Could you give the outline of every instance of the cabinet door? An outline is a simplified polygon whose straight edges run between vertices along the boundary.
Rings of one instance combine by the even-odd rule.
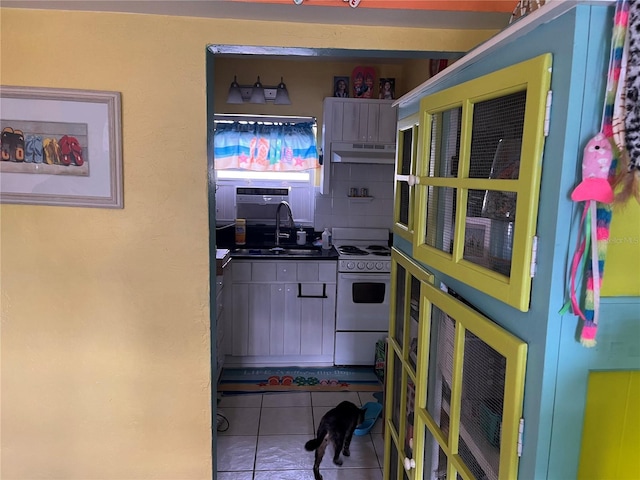
[[[247,347],[247,355],[269,355],[270,344],[267,340],[270,336],[271,322],[271,285],[267,283],[262,284],[249,284],[249,313]]]
[[[419,359],[423,348],[422,343],[428,340],[428,330],[422,327],[423,317],[421,311],[422,285],[433,283],[433,276],[422,269],[408,257],[393,248],[392,255],[392,299],[390,333],[388,354],[387,393],[387,424],[391,439],[386,442],[386,458],[399,460],[385,465],[385,479],[418,478],[414,474],[417,464],[414,453],[417,439],[421,437],[414,429],[416,425],[415,412],[416,402],[420,395],[424,396],[427,383],[418,381],[421,377]]]
[[[335,323],[335,304],[336,288],[335,284],[325,284],[317,283],[291,283],[271,286],[271,318],[269,335],[271,348],[270,355],[333,355]]]
[[[547,54],[464,83],[423,98],[420,104],[421,146],[419,183],[416,188],[413,245],[414,255],[418,260],[491,296],[522,311],[528,311],[532,276],[535,269],[533,265],[540,180],[546,106],[550,83],[551,55]]]
[[[235,356],[244,356],[248,355],[248,345],[247,340],[249,333],[249,317],[250,313],[249,302],[249,284],[245,283],[234,283],[232,290],[233,316],[233,320],[229,322],[232,335],[232,341],[231,354]],[[234,272],[236,272],[236,266],[234,266]]]
[[[336,283],[337,262],[324,261],[269,261],[265,260],[247,261],[240,260],[234,263],[232,272],[234,283],[226,287],[233,307],[233,314],[228,323],[231,341],[230,353],[235,356],[275,357],[280,356],[320,356],[333,358],[335,325]]]
[[[380,106],[377,104],[370,103],[361,106],[361,119],[360,140],[367,142],[376,142],[379,140],[380,126]]]
[[[362,111],[366,114],[366,110],[363,110],[361,104],[353,102],[341,102],[342,118],[342,131],[340,137],[341,141],[348,142],[353,142],[362,141],[365,134],[363,134],[361,126],[362,122]],[[339,137],[334,137],[331,141],[335,141]]]
[[[324,141],[326,151],[329,142],[369,142],[394,143],[396,135],[396,109],[392,107],[392,101],[349,99],[332,99],[325,99],[324,106],[325,110]]]
[[[299,307],[297,299],[297,291],[296,284],[273,284],[271,288],[270,313],[270,329],[269,333],[270,355],[300,355],[300,338]]]
[[[364,102],[360,104],[356,104],[359,108],[359,126],[356,140],[364,142],[387,143],[394,143],[396,136],[396,113],[395,109],[391,107],[391,102],[382,102],[374,99],[374,101]]]
[[[414,232],[413,223],[415,194],[416,166],[418,158],[419,130],[419,113],[398,121],[398,137],[396,159],[394,218],[394,233],[407,240],[412,241]]]
[[[394,248],[392,255],[392,287],[396,294],[392,299],[388,361],[385,445],[385,480],[443,478],[504,480],[517,478],[518,460],[518,433],[520,429],[523,402],[526,344],[500,327],[471,307],[454,292],[445,293],[432,285],[431,277],[416,263]],[[414,362],[414,349],[418,353]]]
[[[299,317],[300,327],[300,347],[301,351],[308,355],[321,355],[323,352],[323,314],[324,300],[323,296],[326,289],[326,285],[320,284],[307,284],[303,283],[297,285],[300,295],[298,299],[300,307],[300,313]]]
[[[491,480],[504,480],[517,478],[519,433],[521,429],[526,353],[526,344],[497,325],[470,306],[454,292],[447,293],[428,285],[424,290],[423,304],[429,313],[430,342],[427,368],[422,378],[426,378],[427,396],[416,408],[416,418],[425,435],[421,439],[420,463],[425,472],[436,472],[449,478],[485,478]]]
[[[379,105],[378,128],[378,141],[382,143],[396,143],[397,119],[397,112],[395,107],[391,107],[393,102],[381,102]]]
[[[329,153],[329,143],[335,141],[342,141],[344,138],[345,125],[344,124],[344,112],[345,102],[341,100],[331,98],[327,98],[324,103],[323,122],[323,132],[325,144],[324,147],[326,153]],[[353,125],[347,125],[346,130],[353,129]]]

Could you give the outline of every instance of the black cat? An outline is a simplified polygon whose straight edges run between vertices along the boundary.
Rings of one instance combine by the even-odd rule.
[[[364,411],[351,402],[344,401],[334,408],[328,411],[322,418],[318,427],[316,438],[309,441],[305,444],[305,450],[310,451],[315,450],[315,460],[313,469],[315,480],[322,480],[323,478],[319,471],[319,467],[322,460],[328,443],[333,442],[334,452],[333,462],[337,465],[342,465],[343,462],[340,456],[341,451],[345,456],[350,456],[350,444],[354,431],[358,425],[362,423],[364,419]]]

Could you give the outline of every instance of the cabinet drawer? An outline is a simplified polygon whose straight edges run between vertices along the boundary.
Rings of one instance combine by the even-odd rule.
[[[335,283],[337,275],[337,262],[330,262],[326,261],[324,262],[319,262],[319,281],[329,283]]]
[[[283,262],[277,264],[277,271],[276,275],[278,281],[295,281],[297,277],[297,262]]]
[[[235,260],[233,262],[232,274],[232,278],[234,282],[246,282],[251,280],[251,267],[253,263]]]
[[[255,261],[252,265],[251,281],[256,282],[271,282],[276,280],[276,273],[277,265],[275,262]]]
[[[307,261],[305,262],[298,262],[297,269],[297,274],[295,278],[299,282],[311,282],[318,281],[319,277],[319,262],[311,262]]]

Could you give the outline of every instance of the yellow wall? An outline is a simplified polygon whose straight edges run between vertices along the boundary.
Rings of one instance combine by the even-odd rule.
[[[0,9],[1,57],[0,83],[10,85],[121,91],[123,112],[124,210],[8,205],[0,206],[2,399],[1,478],[8,479],[211,479],[209,282],[205,82],[205,46],[210,43],[251,44],[339,48],[349,45],[365,45],[373,49],[466,51],[495,33],[484,31],[465,32],[419,29],[313,26],[193,18],[10,9]]]
[[[637,480],[640,476],[640,459],[638,455],[640,445],[640,371],[612,371],[608,372],[590,372],[578,476],[579,480]]]

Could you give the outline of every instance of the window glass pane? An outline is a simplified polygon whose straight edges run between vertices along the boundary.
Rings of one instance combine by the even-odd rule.
[[[413,458],[413,451],[412,446],[414,443],[413,433],[414,423],[415,399],[415,386],[411,379],[407,378],[407,389],[406,396],[407,394],[405,413],[405,427],[404,450],[405,457],[409,458]]]
[[[500,440],[503,407],[506,364],[505,358],[468,330],[465,333],[465,345],[464,352],[459,443],[459,454],[476,478],[498,479],[499,470]]]
[[[432,304],[431,317],[431,335],[432,341],[429,356],[430,379],[427,391],[427,411],[435,422],[445,434],[448,429],[448,421],[450,412],[452,372],[453,368],[453,358],[455,323],[450,317],[436,306]]]
[[[484,190],[470,190],[468,200],[466,212],[465,237],[463,255],[464,259],[485,267],[509,277],[511,269],[514,231],[514,220],[516,205],[516,192],[511,192]],[[472,201],[480,195],[484,196],[485,200],[482,209],[478,212],[477,204]]]
[[[512,256],[514,229],[514,222],[495,220],[491,220],[489,236],[489,269],[510,277]]]
[[[448,253],[452,253],[453,243],[453,239],[454,223],[456,211],[456,189],[448,187],[439,187],[429,186],[427,189],[427,215],[426,222],[425,243],[428,245]]]
[[[410,188],[407,182],[398,182],[400,197],[399,218],[399,222],[403,225],[408,226],[409,220],[409,214],[410,192]]]
[[[432,115],[431,146],[429,154],[429,162],[427,175],[431,177],[457,177],[460,142],[462,107],[444,111]]]
[[[401,132],[401,134],[403,137],[403,146],[402,153],[400,157],[400,167],[398,173],[402,175],[408,175],[412,172],[410,171],[411,163],[411,159],[413,148],[413,129],[408,129]]]
[[[401,408],[400,410],[402,380],[402,366],[401,361],[394,350],[393,357],[393,375],[394,380],[392,406],[393,404],[391,419],[392,419],[392,423],[397,433],[399,434],[400,417]]]
[[[393,442],[391,442],[390,456],[389,469],[389,479],[393,479],[397,478],[398,466],[399,466],[398,457],[398,452]]]
[[[477,103],[474,106],[469,178],[490,178],[517,179],[519,174],[519,166],[526,100],[526,91],[521,91],[509,95]]]
[[[425,429],[424,464],[424,474],[422,478],[432,480],[446,480],[447,474],[447,459],[446,455],[437,442],[435,438],[428,429]],[[447,431],[448,429],[448,417],[447,419]]]
[[[405,308],[405,278],[406,270],[399,264],[397,264],[396,277],[396,294],[395,317],[395,321],[394,338],[401,348],[403,347],[403,343]]]
[[[421,282],[415,277],[411,276],[410,304],[409,331],[409,362],[415,372],[417,360],[417,356],[419,337],[419,331],[420,313],[419,309],[420,305],[420,290]]]

